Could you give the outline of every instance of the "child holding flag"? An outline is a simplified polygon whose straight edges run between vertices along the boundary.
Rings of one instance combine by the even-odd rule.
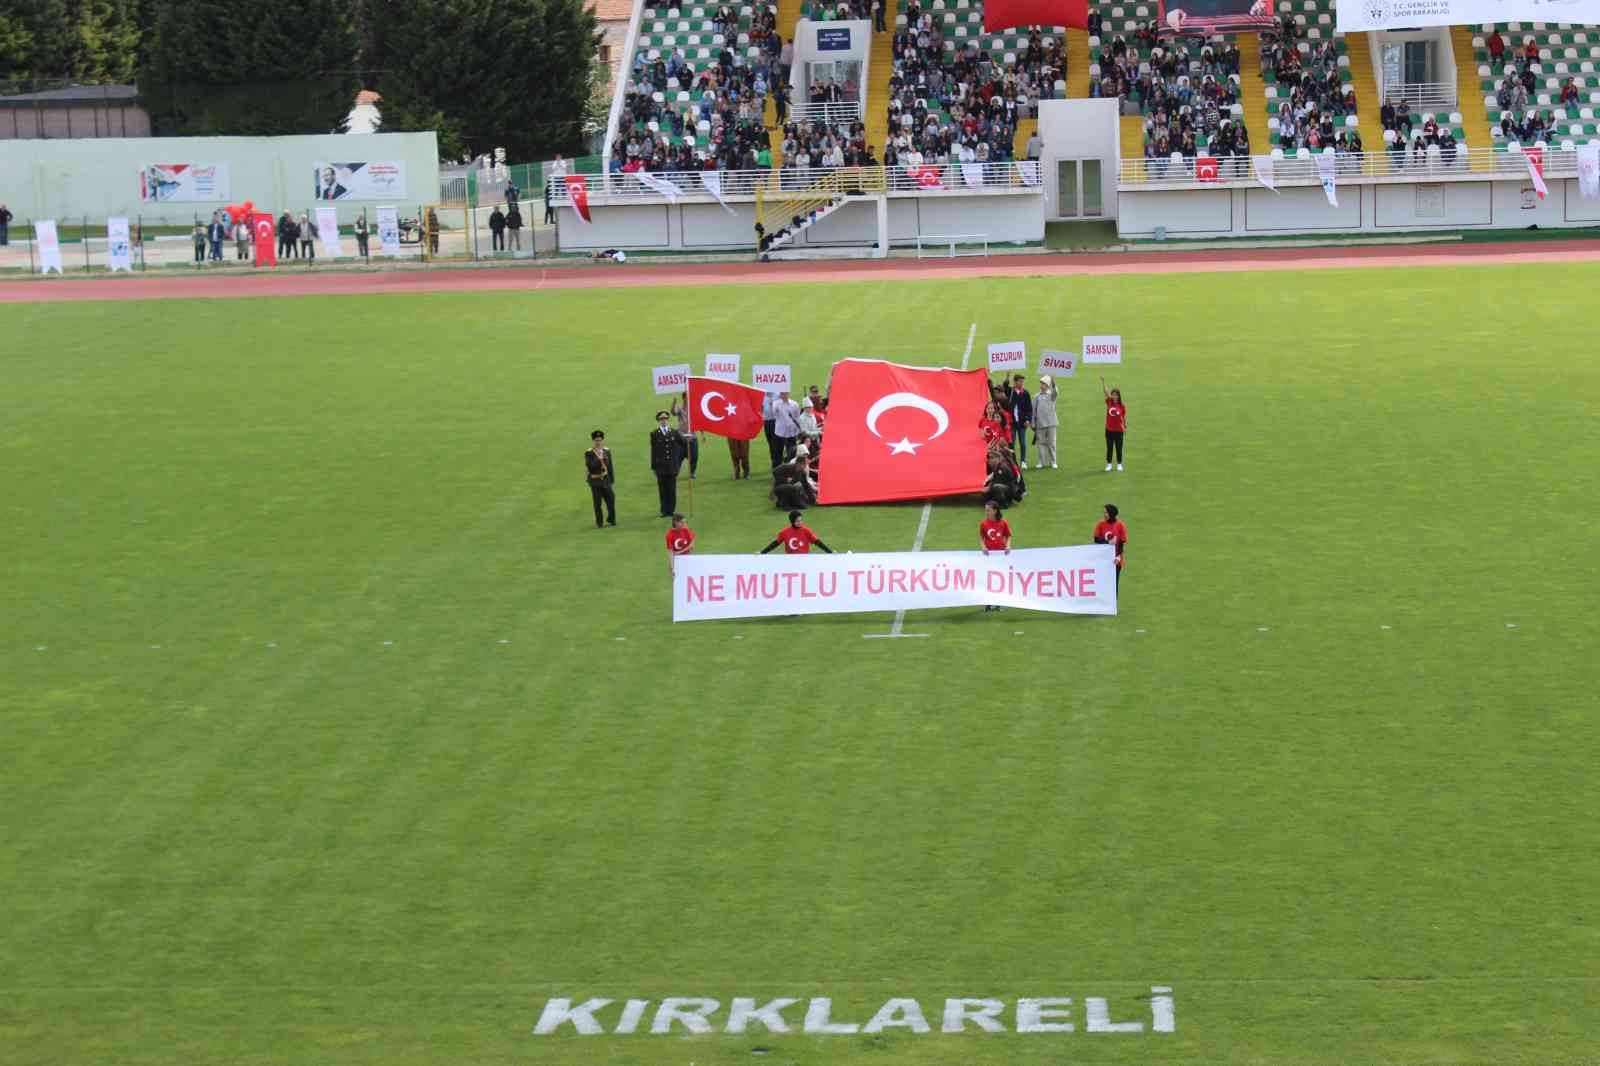
[[[672,513],[670,525],[665,534],[665,541],[669,556],[669,575],[675,574],[675,561],[677,557],[691,554],[695,536],[692,530],[686,525],[685,516],[680,513]]]

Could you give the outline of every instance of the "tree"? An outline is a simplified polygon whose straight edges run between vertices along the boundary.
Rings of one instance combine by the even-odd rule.
[[[355,72],[356,38],[348,4],[334,0],[274,0],[266,5],[253,0],[157,0],[152,36],[138,82],[159,135],[234,135],[255,136],[336,132],[342,130],[360,81]]]
[[[437,129],[442,156],[479,155],[503,146],[513,162],[581,151],[590,73],[601,38],[594,17],[582,0],[368,0],[361,15],[363,62],[376,69],[383,131]]]
[[[138,0],[10,0],[0,18],[0,78],[40,84],[56,81],[83,83],[128,82],[134,78],[141,37]]]

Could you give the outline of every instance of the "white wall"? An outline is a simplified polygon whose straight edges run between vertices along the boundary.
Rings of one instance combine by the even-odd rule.
[[[0,155],[0,199],[20,218],[99,219],[120,214],[145,221],[185,224],[231,202],[254,201],[257,210],[278,212],[287,207],[297,213],[313,207],[314,162],[398,161],[406,170],[406,196],[397,204],[414,215],[417,205],[438,201],[439,165],[435,133],[421,133],[279,137],[149,138],[10,141]],[[150,164],[187,162],[229,165],[228,199],[211,203],[155,203],[140,200],[138,174]],[[342,200],[333,205],[345,223],[381,202]]]
[[[1115,217],[1118,211],[1116,189],[1120,133],[1117,101],[1113,99],[1042,100],[1038,117],[1044,192],[1044,217],[1054,219],[1060,217],[1057,202],[1057,161],[1063,159],[1101,159],[1105,217]]]

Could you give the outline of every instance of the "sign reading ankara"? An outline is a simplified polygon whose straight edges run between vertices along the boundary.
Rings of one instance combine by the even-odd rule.
[[[851,47],[851,31],[848,26],[838,28],[818,28],[817,33],[817,51],[849,51]]]

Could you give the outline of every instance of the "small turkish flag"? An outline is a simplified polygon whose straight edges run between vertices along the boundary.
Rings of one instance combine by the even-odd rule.
[[[827,460],[820,475],[819,502],[829,504],[911,499],[982,491],[985,479],[987,448],[979,426],[989,394],[986,371],[917,368],[873,360],[848,359],[835,363],[831,378],[828,428],[825,438]]]
[[[276,266],[276,230],[273,215],[257,212],[252,215],[251,226],[255,247],[255,261],[257,266]]]
[[[1195,174],[1197,181],[1215,181],[1219,180],[1218,160],[1214,157],[1208,156],[1200,156],[1196,160]]]
[[[985,0],[983,7],[983,27],[986,34],[1010,28],[1035,25],[1048,27],[1061,26],[1087,30],[1088,0]]]
[[[572,206],[581,220],[586,223],[592,222],[587,193],[586,178],[582,175],[565,175],[564,180],[566,185],[568,196]]]
[[[739,440],[750,440],[761,434],[763,427],[762,410],[763,394],[760,390],[740,384],[711,378],[691,376],[689,380],[688,397],[690,425],[693,430]]]

